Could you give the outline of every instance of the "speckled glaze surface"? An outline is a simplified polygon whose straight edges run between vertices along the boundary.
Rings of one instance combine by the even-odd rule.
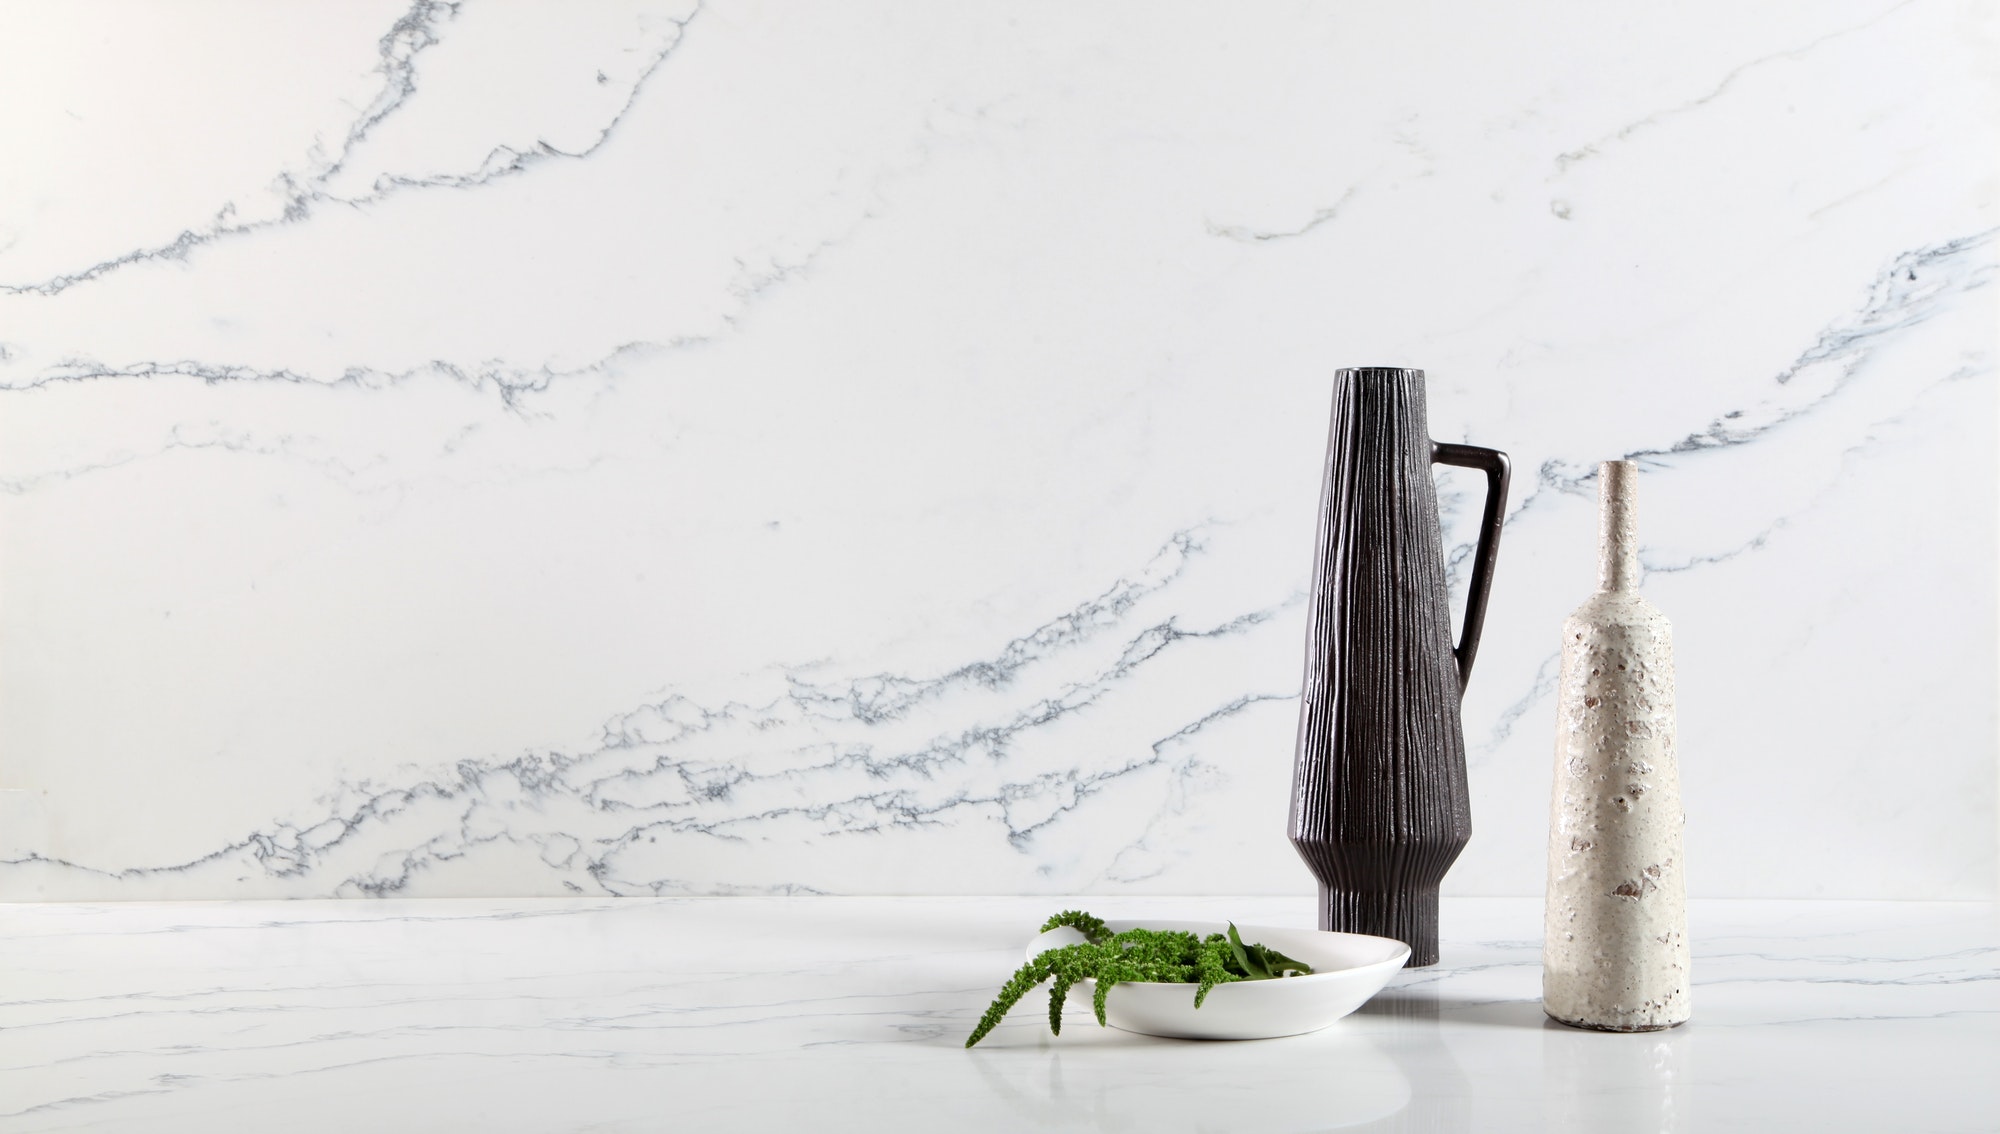
[[[1573,1026],[1616,1031],[1654,1031],[1687,1021],[1691,1012],[1682,846],[1683,813],[1678,782],[1671,627],[1667,619],[1636,591],[1639,579],[1633,516],[1635,465],[1617,460],[1600,466],[1600,589],[1564,622],[1545,918],[1543,1001],[1548,1016]]]

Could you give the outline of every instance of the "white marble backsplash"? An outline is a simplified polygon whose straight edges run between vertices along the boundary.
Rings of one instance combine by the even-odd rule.
[[[1434,436],[1508,450],[1517,470],[1486,634],[1465,706],[1476,835],[1446,884],[1458,894],[1534,894],[1541,884],[1560,618],[1592,588],[1595,465],[1636,459],[1646,593],[1675,621],[1692,895],[1958,899],[1996,894],[1996,139],[1993,5],[1923,0],[1617,8],[1589,4],[1145,5],[311,3],[137,6],[33,0],[0,10],[0,898],[768,893],[1303,893],[1312,882],[1283,837],[1314,508],[1334,367],[1426,367]],[[1440,480],[1457,565],[1469,556],[1480,485],[1453,472]]]

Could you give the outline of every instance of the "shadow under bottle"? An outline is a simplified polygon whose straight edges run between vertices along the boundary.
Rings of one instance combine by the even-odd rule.
[[[1471,836],[1459,698],[1475,654],[1487,600],[1509,479],[1508,458],[1496,450],[1430,441],[1422,370],[1359,368],[1338,370],[1317,536],[1289,835],[1320,884],[1319,927],[1395,938],[1411,945],[1411,967],[1438,961],[1439,882]],[[1486,473],[1487,491],[1460,642],[1454,649],[1433,463],[1473,468]]]

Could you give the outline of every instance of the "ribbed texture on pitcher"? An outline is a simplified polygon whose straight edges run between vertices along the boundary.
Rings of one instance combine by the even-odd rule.
[[[1471,835],[1460,712],[1460,679],[1455,659],[1421,370],[1370,368],[1338,371],[1318,530],[1289,836],[1320,883],[1320,928],[1393,937],[1412,946],[1411,966],[1437,963],[1438,884]]]

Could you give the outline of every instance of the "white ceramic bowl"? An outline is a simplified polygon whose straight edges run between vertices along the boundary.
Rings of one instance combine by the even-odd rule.
[[[1212,1039],[1261,1039],[1318,1031],[1355,1010],[1386,985],[1407,960],[1411,949],[1401,941],[1368,935],[1262,926],[1237,926],[1243,942],[1262,944],[1313,967],[1312,975],[1229,983],[1213,988],[1200,1009],[1194,1008],[1195,983],[1120,982],[1108,992],[1106,1007],[1107,1022],[1123,1030],[1165,1037]],[[1114,933],[1140,926],[1151,929],[1190,931],[1200,936],[1227,931],[1225,923],[1186,921],[1107,921]],[[1065,1026],[1096,1025],[1090,1002],[1095,982],[1085,981],[1072,988],[1065,1014]],[[1086,940],[1079,931],[1064,926],[1036,936],[1026,948],[1029,959],[1049,949]]]

